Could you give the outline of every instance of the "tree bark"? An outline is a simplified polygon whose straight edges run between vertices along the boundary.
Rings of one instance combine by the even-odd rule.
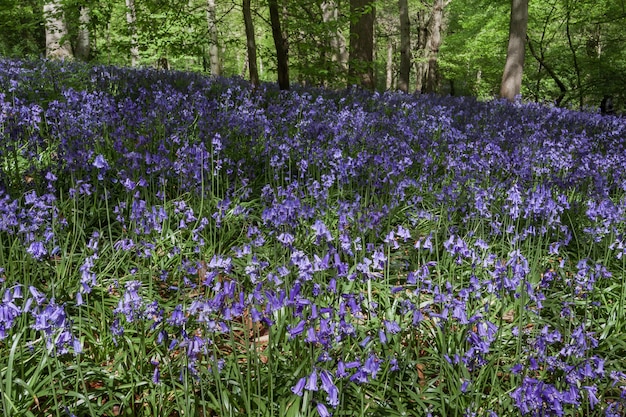
[[[418,29],[418,33],[416,49],[416,90],[420,92],[429,93],[437,92],[439,85],[438,52],[442,42],[442,33],[444,29],[444,9],[448,5],[450,0],[433,0],[426,4],[422,3],[421,7],[417,14]]]
[[[393,84],[393,66],[394,44],[390,36],[387,42],[387,50],[386,73],[386,89],[391,91]]]
[[[76,41],[75,54],[78,59],[85,61],[89,59],[91,49],[90,40],[89,24],[90,22],[90,9],[86,6],[81,6],[79,12],[79,24]]]
[[[410,41],[410,24],[408,8],[408,0],[399,0],[400,28],[400,63],[398,83],[398,89],[404,92],[408,92],[409,84],[411,60]]]
[[[218,36],[216,14],[216,7],[215,0],[207,0],[207,19],[209,38],[209,55],[210,73],[214,76],[221,76],[221,65],[219,51]]]
[[[131,66],[135,67],[139,65],[139,46],[137,29],[136,22],[136,17],[135,0],[126,0],[126,17],[128,28],[130,35],[130,56]]]
[[[417,21],[418,25],[416,49],[416,62],[415,60],[416,81],[415,90],[422,93],[424,80],[427,73],[427,61],[426,57],[427,53],[426,48],[428,41],[428,24],[430,17],[430,11],[427,11],[426,6],[420,4],[420,9],[417,13]]]
[[[427,93],[433,93],[437,91],[439,86],[438,54],[442,41],[443,20],[444,8],[447,3],[442,0],[435,0],[434,3],[428,27],[428,40],[426,49],[427,53],[427,70],[426,77],[424,81],[423,91]]]
[[[374,0],[350,0],[350,44],[349,51],[350,55],[349,62],[349,82],[354,82],[356,79],[360,85],[366,88],[374,90],[375,86],[373,68],[374,31],[375,11]]]
[[[276,51],[277,59],[278,82],[280,90],[289,90],[289,84],[288,50],[288,42],[286,37],[281,28],[280,18],[277,0],[268,0],[268,4],[273,38]]]
[[[569,1],[567,4],[566,23],[566,32],[568,43],[569,48],[572,53],[573,66],[576,74],[576,90],[578,94],[579,103],[579,107],[582,111],[584,104],[584,96],[582,87],[581,72],[578,61],[576,49],[573,44],[570,28],[571,14],[569,5]]]
[[[513,102],[520,94],[521,90],[525,53],[526,36],[528,19],[528,0],[511,0],[511,10],[509,30],[509,39],[506,59],[500,91],[500,96]]]
[[[254,27],[252,19],[250,0],[243,0],[243,14],[246,36],[247,56],[247,60],[251,84],[256,88],[259,84],[259,77],[257,63],[257,49],[256,45]]]
[[[348,70],[348,52],[346,46],[346,41],[338,25],[337,25],[330,37],[330,45],[332,52],[331,57],[332,61],[339,64],[340,68],[344,72]],[[336,1],[333,0],[329,1],[323,1],[321,5],[323,23],[327,23],[334,22],[336,25],[339,14],[339,9]]]
[[[54,0],[44,3],[43,10],[45,22],[46,44],[46,57],[52,59],[68,59],[73,57],[71,45],[67,38],[68,32],[60,0]]]

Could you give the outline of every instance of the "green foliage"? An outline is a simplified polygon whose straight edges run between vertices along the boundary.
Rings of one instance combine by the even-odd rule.
[[[452,1],[449,6],[448,15],[449,26],[442,45],[440,63],[444,77],[454,81],[458,93],[462,95],[471,95],[488,99],[497,95],[504,65],[508,35],[509,5],[505,2],[495,2],[480,0],[470,1]]]
[[[596,108],[604,95],[612,96],[618,112],[626,106],[626,53],[622,46],[626,41],[623,29],[626,19],[624,3],[609,0],[591,1],[554,0],[550,2],[530,2],[528,35],[536,56],[527,50],[522,94],[525,99],[542,102],[558,102],[563,106]],[[486,99],[497,95],[506,53],[510,5],[507,0],[446,1],[443,40],[438,59],[440,75],[440,91]],[[347,81],[347,68],[338,55],[339,47],[346,49],[349,41],[349,1],[325,2],[318,0],[296,2],[283,2],[281,6],[283,29],[288,38],[290,72],[297,83],[335,88],[344,86]],[[164,57],[172,68],[208,72],[209,42],[205,0],[145,0],[135,2],[141,66],[155,66]],[[92,1],[64,0],[63,4],[71,43],[76,36],[79,7],[86,6],[90,9],[91,57],[93,62],[128,65],[130,44],[125,2],[120,0]],[[41,0],[0,0],[0,21],[5,22],[0,31],[0,56],[38,56],[45,53],[45,38]],[[397,1],[377,0],[376,5],[376,46],[374,67],[378,89],[394,88],[399,62],[399,29]],[[217,1],[216,9],[219,50],[224,76],[246,75],[245,33],[239,3]],[[276,60],[266,3],[253,3],[253,19],[255,24],[260,76],[262,80],[276,80]],[[418,14],[429,14],[433,2],[422,0],[413,0],[409,2],[413,62],[423,59],[419,49],[420,33]],[[323,3],[336,5],[336,14],[323,11]],[[392,62],[388,63],[388,48],[392,48]],[[388,69],[391,77],[391,85],[387,85]],[[412,67],[412,80],[416,70]]]
[[[38,57],[45,52],[45,36],[43,24],[43,2],[40,0],[0,0],[0,22],[2,22],[2,27],[0,30],[0,55],[20,57],[30,56]]]
[[[527,48],[522,95],[527,99],[543,102],[553,102],[561,96],[559,104],[573,107],[588,106],[596,109],[604,95],[612,95],[619,106],[624,106],[626,60],[623,45],[625,40],[622,28],[626,20],[626,11],[619,2],[605,1],[576,1],[559,0],[551,2],[530,2],[528,34],[540,61]],[[509,7],[508,2],[489,2],[474,0],[467,2],[452,1],[449,8],[449,28],[441,50],[441,66],[445,77],[455,81],[455,87],[463,94],[470,94],[488,98],[497,95],[506,49]],[[566,93],[562,92],[555,80],[554,75],[565,85]],[[546,68],[553,70],[554,77]]]

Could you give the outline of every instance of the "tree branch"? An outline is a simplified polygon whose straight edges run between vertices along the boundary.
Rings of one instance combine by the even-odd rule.
[[[556,100],[556,105],[559,106],[568,90],[564,83],[562,82],[554,71],[537,53],[529,36],[527,34],[527,43],[529,47],[529,50],[534,58],[538,61],[541,66],[545,68],[547,72],[550,76],[555,82],[559,88],[561,92],[559,96]]]

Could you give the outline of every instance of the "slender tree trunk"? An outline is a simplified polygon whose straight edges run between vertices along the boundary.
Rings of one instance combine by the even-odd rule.
[[[373,67],[374,33],[375,9],[375,5],[374,0],[350,0],[350,44],[349,73],[350,83],[357,79],[361,86],[370,89],[375,89]]]
[[[438,54],[442,41],[442,37],[444,8],[447,3],[442,0],[435,0],[434,3],[428,27],[428,40],[426,48],[427,52],[427,72],[424,84],[424,92],[431,93],[438,91],[439,82],[438,59]]]
[[[391,91],[393,84],[393,67],[394,45],[390,36],[387,42],[387,49],[386,72],[386,89]]]
[[[243,0],[243,15],[246,35],[247,55],[247,60],[250,78],[250,81],[255,88],[259,85],[259,76],[257,64],[257,49],[256,45],[254,27],[252,19],[250,0]]]
[[[579,66],[577,57],[576,48],[574,47],[570,30],[570,23],[571,19],[570,6],[568,1],[567,7],[566,24],[566,33],[568,41],[568,45],[570,50],[572,54],[573,65],[576,75],[576,88],[578,95],[579,103],[579,107],[582,111],[584,104],[584,96],[582,86],[581,75],[581,71]]]
[[[289,78],[288,55],[288,42],[286,37],[281,28],[280,18],[277,0],[268,0],[268,4],[273,37],[277,58],[278,82],[280,90],[289,90]]]
[[[215,0],[207,0],[207,19],[209,38],[209,50],[210,72],[212,76],[221,76],[221,65],[219,51],[218,36],[216,14],[216,7]]]
[[[421,92],[423,91],[423,86],[426,76],[428,67],[427,64],[427,51],[426,49],[428,41],[428,23],[430,19],[430,10],[427,9],[425,5],[421,4],[417,14],[417,19],[418,26],[417,35],[415,68],[416,74],[416,91]]]
[[[126,17],[128,28],[130,35],[130,56],[131,66],[134,67],[138,66],[139,62],[139,46],[137,30],[136,21],[136,17],[135,0],[126,0]]]
[[[506,61],[504,69],[500,91],[500,96],[514,102],[516,97],[520,95],[521,90],[524,62],[527,26],[528,18],[528,0],[511,0],[511,11],[509,31],[509,38]]]
[[[560,89],[560,93],[555,102],[556,105],[559,106],[564,98],[567,92],[567,87],[561,80],[556,73],[548,63],[544,60],[543,53],[540,56],[535,50],[531,39],[527,36],[527,43],[529,47],[529,50],[533,57],[537,60],[540,65],[540,67],[544,68]],[[536,88],[539,89],[539,86]]]
[[[321,5],[323,23],[334,23],[336,26],[330,36],[330,45],[332,52],[332,61],[338,63],[342,71],[348,71],[348,53],[346,45],[346,40],[341,31],[338,24],[339,9],[336,1],[332,0],[328,1],[323,1]]]
[[[410,42],[410,24],[408,8],[408,0],[399,0],[400,26],[400,63],[398,83],[398,89],[405,92],[408,92],[409,86],[411,59]]]
[[[438,54],[442,41],[442,33],[444,29],[444,9],[448,5],[450,0],[432,0],[429,5],[423,4],[417,14],[417,21],[419,26],[417,43],[416,48],[416,76],[416,91],[429,93],[438,91],[439,82],[438,59]]]
[[[75,56],[79,59],[85,61],[89,59],[91,47],[90,42],[90,34],[89,30],[90,16],[90,9],[86,6],[81,6],[79,12],[79,23],[76,41],[75,52]]]
[[[62,10],[60,0],[53,0],[44,3],[43,10],[45,22],[46,42],[46,57],[52,59],[68,59],[74,57],[69,39],[63,39],[67,38],[68,30],[65,21],[64,14]]]

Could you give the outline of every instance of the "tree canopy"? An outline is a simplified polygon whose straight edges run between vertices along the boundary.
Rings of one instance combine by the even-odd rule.
[[[493,98],[499,96],[507,54],[511,2],[506,0],[385,0],[365,1],[331,0],[273,1],[157,0],[0,0],[0,55],[19,57],[46,56],[46,7],[56,6],[56,16],[64,27],[60,42],[77,58],[97,63],[164,67],[188,71],[199,71],[216,75],[249,77],[251,47],[255,51],[254,66],[261,81],[281,81],[340,88],[354,83],[379,90],[392,89]],[[623,30],[626,20],[626,0],[551,0],[529,3],[526,37],[520,40],[525,64],[520,92],[524,99],[577,108],[596,107],[605,96],[611,97],[617,108],[623,109],[626,101],[626,34]],[[244,11],[248,7],[250,20],[248,30],[244,24]]]

